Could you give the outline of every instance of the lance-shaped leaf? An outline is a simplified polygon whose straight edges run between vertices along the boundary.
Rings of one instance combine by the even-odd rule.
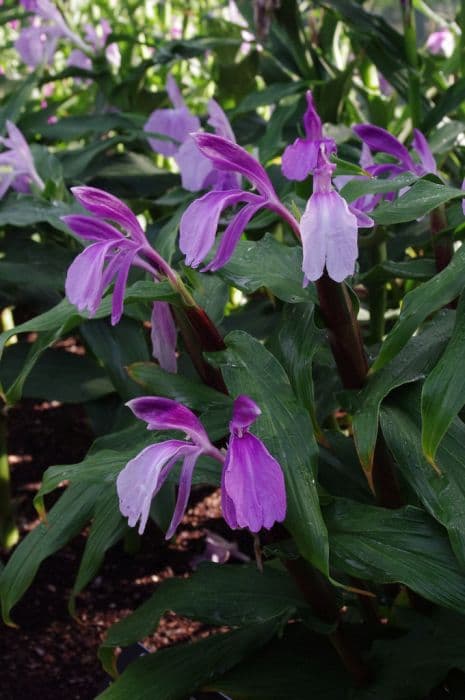
[[[412,186],[409,191],[392,202],[384,202],[375,209],[371,215],[377,224],[384,225],[390,225],[412,221],[424,216],[440,205],[454,199],[464,198],[465,192],[460,189],[436,183],[426,179],[421,179]]]
[[[382,401],[395,388],[414,381],[424,377],[433,366],[446,344],[452,331],[454,317],[454,313],[449,311],[441,311],[436,318],[427,325],[422,333],[412,338],[388,366],[384,367],[370,377],[366,386],[358,395],[357,409],[353,415],[353,428],[354,438],[358,454],[363,467],[367,471],[371,471],[378,430],[379,411]]]
[[[437,449],[439,444],[455,416],[465,404],[465,374],[463,370],[463,364],[465,353],[465,295],[462,294],[457,311],[455,327],[450,341],[436,365],[425,381],[422,393],[422,444],[424,453],[430,461],[434,462]]]
[[[0,576],[0,595],[3,618],[6,624],[13,624],[10,615],[11,608],[18,602],[33,580],[42,561],[61,548],[80,531],[91,517],[97,499],[102,491],[102,485],[78,484],[68,488],[48,514],[47,522],[39,524],[17,547]]]
[[[465,607],[465,576],[453,554],[445,531],[423,510],[409,506],[394,511],[340,499],[324,511],[329,533],[331,560],[334,567],[355,577],[382,583],[402,583],[432,602],[463,614]]]
[[[263,410],[253,430],[262,439],[273,456],[277,459],[285,474],[287,499],[287,512],[286,525],[292,533],[303,556],[324,572],[328,572],[328,555],[327,534],[321,514],[316,486],[316,471],[318,452],[311,423],[305,409],[298,403],[287,376],[276,358],[264,348],[262,344],[246,333],[238,331],[229,334],[225,339],[228,350],[209,356],[221,369],[226,384],[233,397],[246,392]]]
[[[462,246],[454,255],[450,263],[445,269],[430,280],[412,291],[405,296],[399,319],[384,341],[379,354],[372,367],[372,371],[378,370],[389,362],[399,352],[409,339],[425,320],[429,316],[454,300],[461,292],[465,285],[465,246]]]
[[[465,570],[465,530],[464,507],[465,481],[465,457],[463,449],[465,442],[465,426],[458,418],[454,421],[445,435],[437,453],[437,467],[441,474],[434,470],[423,454],[421,445],[420,386],[412,386],[398,392],[393,400],[386,402],[381,411],[381,426],[388,446],[392,453],[403,476],[430,514],[447,529],[451,545],[458,560]]]

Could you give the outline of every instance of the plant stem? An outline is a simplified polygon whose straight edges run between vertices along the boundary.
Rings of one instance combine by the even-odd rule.
[[[382,341],[385,331],[385,317],[387,298],[387,292],[385,283],[376,283],[366,284],[369,292],[370,324],[370,342],[375,343]],[[386,244],[384,241],[370,248],[371,262],[373,266],[384,262],[387,258]]]
[[[0,409],[0,545],[6,549],[10,548],[16,544],[19,538],[19,533],[13,519],[13,511],[11,498],[10,479],[10,472],[7,448],[7,410],[4,404]]]
[[[437,272],[441,272],[449,263],[454,253],[453,244],[450,236],[440,236],[441,232],[447,228],[447,222],[444,205],[440,205],[430,213],[430,225]]]
[[[321,311],[328,330],[330,344],[344,387],[348,389],[359,389],[363,386],[368,370],[368,365],[358,324],[346,285],[334,282],[326,273],[316,282]]]
[[[406,57],[408,66],[409,98],[410,114],[413,127],[419,127],[422,119],[421,98],[421,91],[419,73],[419,63],[417,49],[417,41],[414,11],[412,5],[411,0],[401,0],[401,4],[404,34],[404,44]]]

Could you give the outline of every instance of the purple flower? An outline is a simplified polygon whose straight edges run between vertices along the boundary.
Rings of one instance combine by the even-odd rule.
[[[448,58],[453,54],[455,46],[455,39],[453,34],[447,27],[440,30],[432,33],[431,33],[428,38],[425,45],[426,49],[433,55],[441,55]]]
[[[331,178],[336,166],[329,162],[330,156],[336,152],[336,145],[333,139],[324,138],[321,120],[315,109],[311,92],[307,91],[307,106],[304,118],[305,138],[298,138],[292,145],[287,147],[282,157],[282,172],[288,179],[303,180],[313,172],[313,193],[308,202],[300,223],[300,228],[303,250],[303,269],[306,281],[316,281],[322,276],[326,267],[329,277],[340,283],[348,276],[353,274],[358,253],[357,239],[359,227],[370,227],[375,224],[366,212],[371,210],[372,201],[360,199],[350,206],[333,188]]]
[[[66,294],[71,303],[75,304],[80,311],[87,309],[91,315],[95,314],[101,302],[104,293],[112,281],[116,281],[113,294],[111,323],[116,324],[120,320],[123,310],[123,299],[129,270],[132,264],[148,271],[157,279],[160,272],[167,274],[168,266],[150,246],[140,225],[132,211],[116,197],[96,188],[88,187],[74,187],[72,191],[77,201],[94,216],[69,215],[62,218],[76,235],[85,240],[94,241],[73,262],[68,270],[66,282]],[[107,220],[117,223],[119,229],[110,224]]]
[[[406,147],[395,137],[383,128],[369,124],[359,124],[352,128],[357,135],[371,151],[383,152],[395,158],[398,163],[384,163],[368,165],[365,169],[373,175],[385,175],[394,176],[404,172],[411,172],[421,177],[429,173],[437,174],[437,166],[433,155],[425,137],[419,129],[414,129],[414,137],[412,143],[413,150],[418,160],[414,160]]]
[[[58,39],[60,35],[53,26],[40,25],[35,24],[22,30],[14,45],[24,63],[31,67],[35,67],[49,64],[54,56]]]
[[[66,22],[62,14],[51,0],[21,0],[21,4],[29,12],[35,13],[36,16],[30,29],[39,30],[41,31],[35,34],[32,32],[25,34],[26,30],[23,30],[19,39],[19,47],[15,44],[16,47],[22,57],[27,56],[31,59],[38,56],[38,41],[40,40],[48,46],[43,49],[42,57],[48,56],[48,63],[55,52],[56,42],[59,37],[65,37],[69,39],[82,51],[87,52],[92,50],[76,33],[72,31]],[[26,42],[28,37],[37,44],[35,51],[27,52]],[[30,65],[35,66],[40,64],[31,62],[23,58]],[[42,59],[39,63],[45,63]]]
[[[307,91],[306,95],[307,103],[307,108],[303,119],[306,138],[297,138],[292,145],[288,146],[285,150],[282,157],[282,171],[285,177],[292,180],[302,181],[317,168],[318,159],[323,144],[325,148],[325,152],[328,157],[332,154],[336,152],[336,145],[333,139],[328,139],[323,136],[322,125],[321,120],[315,108],[311,91]]]
[[[128,518],[128,524],[132,527],[139,521],[139,534],[144,531],[150,511],[151,500],[158,492],[176,463],[183,461],[176,505],[166,537],[171,538],[181,520],[187,506],[195,464],[200,455],[207,455],[224,465],[222,480],[222,501],[224,518],[232,528],[247,527],[253,532],[258,532],[262,527],[269,528],[276,522],[281,522],[285,519],[286,501],[284,478],[280,466],[257,437],[249,433],[249,427],[261,413],[259,407],[247,396],[239,396],[234,403],[231,435],[226,457],[210,443],[207,433],[198,418],[186,407],[172,400],[156,397],[144,397],[133,400],[127,404],[138,418],[147,422],[149,430],[181,430],[187,435],[187,441],[169,440],[149,446],[127,464],[117,478],[117,489],[122,514]]]
[[[89,24],[85,24],[85,35],[88,42],[94,52],[98,52],[104,49],[108,37],[111,33],[111,27],[107,20],[103,19],[97,29]],[[73,50],[70,55],[67,62],[68,66],[74,66],[86,70],[91,70],[92,66],[92,62],[89,56],[88,56],[80,50]],[[109,63],[118,69],[121,62],[121,55],[117,44],[113,43],[105,47],[105,55]]]
[[[189,111],[174,79],[169,75],[167,81],[167,91],[174,108],[155,110],[151,115],[144,127],[145,131],[159,134],[167,138],[163,140],[154,138],[148,138],[149,143],[153,150],[166,156],[173,156],[180,170],[182,185],[187,191],[196,191],[210,187],[217,189],[225,189],[239,185],[237,177],[229,173],[217,173],[209,159],[203,156],[190,133],[200,130],[200,120]],[[216,133],[234,142],[235,137],[227,117],[216,101],[212,99],[208,102],[209,124],[214,128]]]
[[[228,224],[214,258],[204,269],[209,270],[217,270],[229,261],[240,238],[249,221],[261,208],[268,208],[276,212],[293,225],[295,221],[280,201],[266,172],[259,162],[238,145],[221,136],[201,133],[191,135],[202,154],[208,158],[217,172],[236,173],[248,179],[256,188],[259,194],[239,189],[232,189],[221,191],[211,191],[192,203],[183,214],[180,224],[180,247],[186,258],[186,264],[195,267],[199,266],[213,247],[220,217],[224,209],[241,203],[245,205],[236,213]]]
[[[243,394],[234,401],[233,416],[230,426],[231,435],[226,455],[222,477],[222,503],[223,517],[232,529],[246,527],[252,532],[257,532],[262,528],[270,529],[276,522],[283,522],[286,514],[286,496],[284,478],[281,467],[269,452],[261,440],[248,431],[261,413],[260,408],[248,397]]]
[[[11,121],[6,121],[7,133],[7,138],[0,137],[0,143],[4,146],[6,150],[0,154],[0,200],[10,187],[19,192],[25,193],[29,192],[31,183],[34,183],[41,191],[44,187],[44,183],[36,171],[32,155],[27,142],[21,132]]]
[[[316,281],[322,276],[326,267],[329,277],[337,282],[341,282],[347,277],[353,274],[358,253],[357,237],[359,224],[356,216],[347,203],[332,187],[331,176],[336,166],[328,161],[324,152],[324,145],[321,145],[319,164],[314,172],[313,185],[313,193],[308,202],[300,223],[303,251],[303,271],[307,280]],[[367,217],[368,223],[373,221]]]

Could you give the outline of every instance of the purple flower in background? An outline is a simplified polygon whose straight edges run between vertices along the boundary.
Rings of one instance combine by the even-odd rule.
[[[44,187],[44,183],[36,171],[31,151],[26,140],[19,129],[12,122],[6,121],[7,133],[7,138],[0,137],[0,143],[7,149],[0,154],[0,200],[4,195],[10,186],[18,192],[25,193],[29,192],[31,183],[34,183],[41,191]]]
[[[455,39],[453,34],[447,27],[440,30],[432,33],[431,33],[428,38],[425,45],[426,49],[433,55],[441,55],[448,58],[453,54],[455,46]]]
[[[143,269],[150,273],[157,282],[162,274],[172,279],[176,276],[169,266],[150,245],[135,215],[124,203],[117,198],[101,190],[90,187],[76,187],[71,190],[78,202],[94,216],[70,215],[61,217],[77,236],[92,243],[79,254],[68,269],[65,287],[67,299],[81,311],[87,309],[91,316],[95,314],[101,303],[103,295],[110,284],[114,281],[111,321],[113,325],[119,322],[123,312],[124,295],[130,267],[134,265]],[[171,372],[176,371],[176,335],[169,308],[156,306],[153,312],[152,321],[161,335],[154,344],[153,353],[163,368]],[[118,228],[108,222],[116,224]]]
[[[81,51],[88,52],[92,49],[74,32],[70,29],[63,16],[54,3],[49,0],[20,0],[26,11],[36,14],[31,26],[23,29],[15,45],[23,61],[33,67],[50,62],[54,54],[59,37],[65,37],[71,40]]]
[[[60,32],[53,26],[49,26],[38,23],[34,23],[32,26],[22,29],[19,36],[14,45],[24,63],[31,67],[36,67],[40,65],[46,65],[51,62],[55,53],[58,40],[60,36]]]
[[[252,532],[257,532],[262,528],[270,529],[276,522],[283,522],[286,514],[286,496],[283,472],[279,464],[271,455],[261,440],[249,432],[249,428],[257,419],[261,412],[256,403],[243,394],[235,400],[230,428],[231,435],[227,450],[222,477],[222,505],[223,517],[232,529],[246,527]]]
[[[203,269],[208,270],[217,270],[229,261],[244,230],[251,219],[260,209],[267,208],[273,210],[294,226],[296,222],[280,201],[266,172],[259,162],[242,148],[224,137],[205,133],[192,134],[201,153],[209,159],[217,171],[242,175],[254,185],[258,194],[239,189],[230,189],[222,191],[211,191],[192,203],[183,214],[180,224],[180,247],[186,258],[186,264],[195,267],[199,266],[213,247],[220,217],[224,209],[241,203],[245,204],[233,217],[226,228],[213,260]]]
[[[405,172],[412,172],[420,177],[429,173],[437,174],[437,166],[433,155],[426,139],[421,131],[414,129],[414,136],[412,142],[412,147],[417,159],[413,159],[407,148],[395,137],[383,128],[369,124],[360,124],[353,127],[354,131],[368,149],[367,154],[371,154],[372,151],[385,153],[394,158],[397,162],[386,162],[377,164],[372,161],[364,167],[371,175],[393,177]]]
[[[270,528],[276,522],[284,521],[286,509],[285,485],[282,470],[261,441],[247,430],[260,414],[258,406],[246,396],[241,396],[234,402],[231,436],[226,457],[212,445],[204,428],[198,418],[186,407],[172,400],[156,397],[144,397],[133,400],[127,404],[138,418],[147,422],[149,430],[181,430],[187,435],[187,441],[169,440],[149,446],[127,464],[117,478],[117,489],[122,514],[128,518],[128,523],[132,528],[139,520],[139,534],[144,531],[148,518],[152,499],[158,492],[176,463],[183,461],[176,505],[166,538],[172,537],[183,516],[189,497],[194,467],[200,455],[207,455],[224,465],[222,480],[222,502],[224,518],[232,528],[247,527],[254,533],[263,527]]]
[[[209,159],[203,156],[190,133],[200,130],[200,120],[189,111],[173,77],[169,74],[166,88],[174,109],[160,109],[153,112],[144,126],[146,132],[159,134],[167,138],[162,140],[154,137],[148,137],[149,144],[154,151],[166,156],[174,157],[181,173],[182,185],[187,191],[196,191],[209,187],[217,189],[225,189],[238,185],[237,177],[229,173],[216,173]],[[214,128],[216,133],[235,142],[234,134],[226,116],[221,108],[215,100],[210,100],[208,104],[209,124]]]
[[[92,48],[94,52],[99,52],[105,48],[105,54],[109,63],[118,69],[121,62],[121,55],[117,44],[113,43],[105,47],[106,41],[111,32],[111,28],[109,22],[103,19],[97,29],[89,24],[85,24],[85,36],[89,44]],[[80,50],[73,50],[70,55],[67,62],[68,66],[74,66],[86,70],[92,70],[92,62],[89,56],[88,56]]]

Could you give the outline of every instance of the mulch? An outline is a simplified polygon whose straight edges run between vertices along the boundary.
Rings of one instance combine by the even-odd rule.
[[[109,627],[148,599],[164,579],[175,576],[189,576],[205,548],[205,534],[212,532],[232,541],[233,535],[221,519],[219,493],[210,489],[197,489],[192,495],[189,509],[173,542],[166,543],[161,532],[153,524],[147,529],[140,551],[131,555],[126,553],[121,542],[110,550],[99,574],[78,598],[76,619],[69,615],[67,604],[87,535],[85,531],[43,564],[30,588],[11,613],[18,628],[0,627],[0,697],[4,700],[64,700],[92,700],[105,685],[106,678],[97,658],[97,649]],[[93,438],[83,410],[78,406],[24,400],[9,412],[9,450],[12,473],[12,490],[16,508],[16,517],[22,538],[39,522],[31,501],[39,487],[43,472],[49,465],[79,462],[83,458]],[[208,626],[168,613],[163,618],[155,634],[141,641],[149,651],[207,636],[213,631]],[[249,535],[239,532],[237,539],[241,550],[253,557],[253,544]],[[2,562],[6,562],[8,554],[0,550]]]

